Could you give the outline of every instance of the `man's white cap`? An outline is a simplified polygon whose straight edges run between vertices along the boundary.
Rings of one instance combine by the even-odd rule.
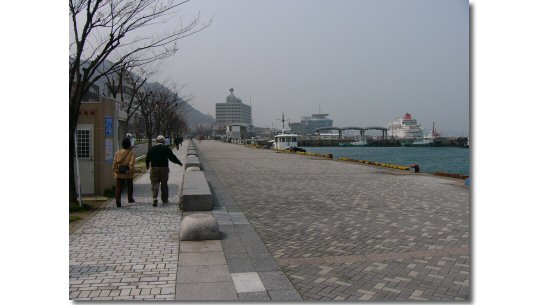
[[[165,137],[163,135],[159,135],[158,137],[157,135],[156,141],[159,142],[163,142],[165,141]]]

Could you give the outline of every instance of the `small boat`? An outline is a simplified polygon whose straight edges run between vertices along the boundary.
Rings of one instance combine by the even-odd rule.
[[[368,141],[367,143],[366,139],[360,139],[358,140],[350,143],[349,142],[350,146],[360,147],[364,146],[368,146]]]
[[[338,143],[338,146],[343,147],[357,147],[368,146],[368,143],[366,139],[364,138],[356,137],[353,142],[342,142]]]
[[[278,134],[274,136],[273,148],[279,150],[284,150],[293,147],[297,147],[298,139],[298,134],[289,134],[281,133],[283,134]]]
[[[269,142],[273,142],[272,144],[274,149],[279,150],[284,150],[289,149],[294,147],[298,147],[298,139],[299,135],[297,134],[286,133],[284,122],[285,122],[284,115],[284,113],[282,113],[282,131],[281,133],[274,136],[274,140]]]
[[[427,147],[440,146],[441,142],[440,134],[441,136],[441,134],[435,131],[435,123],[433,123],[433,127],[429,134],[426,136],[422,138],[417,139],[410,144],[409,146],[414,147]]]

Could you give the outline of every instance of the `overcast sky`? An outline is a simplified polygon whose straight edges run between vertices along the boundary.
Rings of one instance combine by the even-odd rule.
[[[232,86],[235,90],[235,94],[247,104],[251,103],[254,126],[280,126],[276,120],[282,113],[293,122],[313,113],[328,113],[335,126],[383,126],[408,112],[422,124],[425,130],[431,129],[432,123],[445,135],[468,135],[469,126],[469,1],[459,0],[229,0],[194,0],[183,6],[180,16],[186,19],[200,12],[202,20],[213,18],[212,26],[197,34],[181,41],[180,52],[166,61],[162,69],[162,75],[186,86],[183,92],[197,95],[191,105],[203,113],[215,115],[215,103],[224,101]]]

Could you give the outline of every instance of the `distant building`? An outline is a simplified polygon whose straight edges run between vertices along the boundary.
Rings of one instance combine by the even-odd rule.
[[[239,123],[234,123],[229,125],[228,125],[226,129],[226,137],[230,139],[236,140],[243,139],[248,139],[254,136],[253,130],[253,126],[249,124]]]
[[[243,104],[241,99],[236,97],[233,92],[234,90],[232,87],[230,90],[230,95],[226,99],[226,103],[216,103],[216,116],[215,129],[224,128],[232,124],[243,124],[252,125],[252,117],[251,108],[249,105]]]
[[[312,116],[308,117],[305,116],[301,117],[301,124],[303,129],[303,133],[306,134],[311,134],[316,133],[316,129],[324,127],[333,127],[333,120],[329,118],[328,117],[329,114],[312,114]],[[296,133],[300,133],[298,129]]]
[[[300,134],[305,134],[305,129],[302,123],[292,123],[291,122],[290,127],[293,133]]]
[[[271,129],[268,127],[253,127],[252,129],[252,133],[253,131],[255,137],[260,138],[265,138],[269,139],[273,137],[272,136]]]

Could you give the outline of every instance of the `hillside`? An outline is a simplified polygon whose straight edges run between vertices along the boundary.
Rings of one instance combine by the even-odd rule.
[[[211,115],[203,114],[192,106],[191,105],[187,105],[185,111],[185,118],[188,124],[189,128],[197,127],[201,125],[204,126],[209,127],[213,125],[215,121],[215,120]]]

